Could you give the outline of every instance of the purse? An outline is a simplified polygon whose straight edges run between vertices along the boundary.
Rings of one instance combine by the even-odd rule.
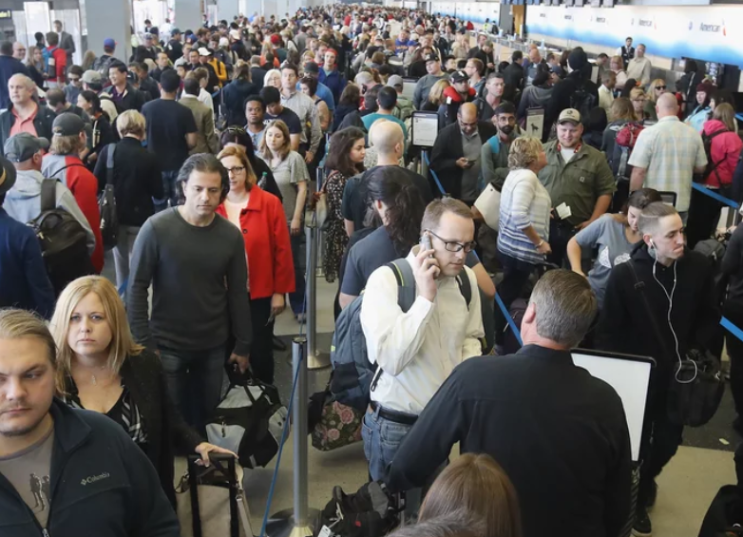
[[[322,230],[326,229],[328,221],[328,207],[327,194],[324,189],[312,194],[310,206],[305,213],[305,226],[311,228],[317,228]]]
[[[320,420],[315,426],[311,434],[313,447],[321,451],[330,451],[362,441],[361,433],[363,413],[353,408],[335,401],[328,402],[323,406]]]
[[[112,143],[107,146],[106,177],[106,183],[103,191],[99,198],[100,228],[104,249],[109,250],[116,246],[119,230],[119,226],[114,187],[114,157],[116,144]]]
[[[497,191],[492,183],[489,183],[474,203],[474,207],[481,213],[487,226],[496,231],[499,229],[499,223],[501,200],[501,193]]]
[[[668,389],[667,410],[669,421],[674,424],[695,427],[706,425],[714,415],[721,401],[724,390],[724,380],[721,372],[719,359],[706,350],[691,348],[686,355],[675,364]],[[632,273],[635,289],[639,292],[651,324],[664,353],[670,356],[644,292],[644,282],[640,281],[631,261],[626,264]]]

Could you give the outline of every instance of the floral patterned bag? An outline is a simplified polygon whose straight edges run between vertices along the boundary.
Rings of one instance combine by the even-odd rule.
[[[328,402],[323,406],[321,419],[312,431],[312,446],[321,451],[329,451],[358,442],[362,440],[361,433],[363,414],[355,409],[337,402]]]

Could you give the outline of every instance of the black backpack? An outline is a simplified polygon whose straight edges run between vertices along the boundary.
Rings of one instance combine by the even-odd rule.
[[[570,100],[570,108],[576,109],[580,113],[583,125],[585,126],[590,116],[591,110],[597,106],[597,97],[587,89],[585,83],[581,83],[571,95]]]
[[[709,177],[714,172],[717,178],[718,186],[722,188],[722,185],[719,178],[719,175],[716,170],[723,160],[714,163],[711,155],[712,141],[717,135],[730,132],[726,130],[719,130],[709,135],[705,132],[702,133],[702,139],[707,160],[707,164],[703,173],[694,175],[694,182],[702,183],[706,182]],[[721,195],[725,195],[722,191]]]
[[[110,249],[116,246],[119,230],[119,226],[114,189],[114,157],[116,144],[112,143],[108,145],[106,168],[106,184],[99,198],[99,207],[101,219],[100,226],[104,249]]]
[[[82,276],[90,275],[95,273],[87,246],[87,233],[78,220],[68,212],[56,207],[56,179],[43,179],[41,187],[41,214],[27,224],[34,230],[39,242],[48,275],[57,296],[61,293],[68,283]]]

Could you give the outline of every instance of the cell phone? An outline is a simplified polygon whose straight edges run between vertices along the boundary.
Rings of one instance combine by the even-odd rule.
[[[421,235],[420,244],[422,249],[425,250],[429,250],[433,249],[432,246],[431,237],[427,234],[429,233],[424,232],[422,236]]]

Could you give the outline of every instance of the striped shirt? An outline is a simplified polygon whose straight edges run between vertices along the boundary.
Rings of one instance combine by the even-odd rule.
[[[137,406],[132,399],[130,391],[123,385],[123,391],[116,404],[105,414],[110,418],[121,426],[135,443],[139,445],[147,444],[148,438],[144,428],[143,419]],[[73,408],[84,409],[75,388],[73,393],[63,399],[67,405]]]
[[[681,213],[689,210],[694,168],[702,168],[708,164],[701,135],[690,126],[680,122],[676,116],[660,118],[657,124],[644,129],[640,134],[630,157],[628,164],[634,167],[645,168],[647,172],[643,187],[652,188],[661,192],[675,192],[677,196],[676,209]]]
[[[498,244],[499,251],[511,257],[534,264],[544,263],[545,256],[536,251],[536,247],[523,231],[531,225],[539,236],[547,242],[549,237],[550,211],[552,204],[549,194],[534,172],[524,169],[518,169],[510,172],[506,179],[502,189],[499,223]]]

